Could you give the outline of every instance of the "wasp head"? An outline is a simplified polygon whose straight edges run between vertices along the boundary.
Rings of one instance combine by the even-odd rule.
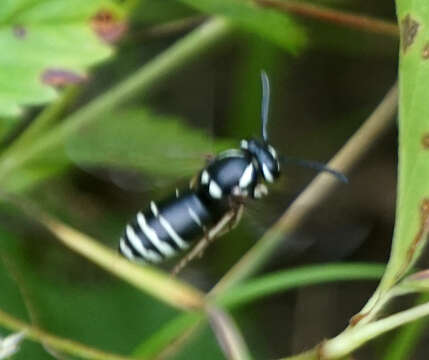
[[[247,151],[252,157],[255,161],[257,165],[259,172],[265,180],[270,183],[274,182],[275,179],[279,177],[280,173],[280,165],[278,157],[276,152],[274,148],[266,142],[262,142],[258,140],[254,139],[250,139],[246,140],[241,140],[241,149]]]

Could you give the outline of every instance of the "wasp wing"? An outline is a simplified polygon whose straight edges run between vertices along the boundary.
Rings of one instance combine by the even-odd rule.
[[[176,117],[156,114],[147,109],[139,108],[107,114],[103,117],[80,129],[66,144],[66,150],[69,157],[80,167],[90,171],[102,177],[108,177],[114,182],[126,188],[146,187],[143,185],[158,183],[164,184],[170,181],[186,177],[190,178],[204,166],[205,160],[205,155],[231,146],[231,141],[225,140],[214,140],[203,131],[185,125],[184,121]]]
[[[368,237],[373,227],[373,220],[362,215],[364,211],[358,208],[351,211],[349,206],[338,200],[332,199],[331,201],[321,204],[317,208],[310,210],[308,215],[296,229],[293,233],[286,236],[282,244],[276,254],[276,258],[279,263],[290,263],[303,258],[311,262],[324,261],[337,261],[345,258],[356,251]],[[259,239],[263,236],[267,229],[271,227],[287,209],[298,195],[300,190],[294,191],[292,185],[286,186],[288,181],[283,178],[276,184],[271,187],[269,195],[261,201],[257,200],[250,201],[245,208],[243,219],[243,225],[254,238]],[[304,203],[300,206],[305,207]]]

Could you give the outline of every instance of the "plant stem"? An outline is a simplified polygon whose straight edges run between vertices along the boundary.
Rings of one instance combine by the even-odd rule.
[[[350,353],[368,341],[398,327],[429,315],[429,303],[426,303],[393,315],[358,328],[347,331],[328,341],[322,345],[322,351],[323,359],[337,359]]]
[[[357,263],[353,264],[340,264],[328,264],[308,266],[276,272],[248,281],[243,284],[230,289],[215,300],[224,307],[230,308],[250,302],[262,297],[266,297],[272,294],[300,287],[316,284],[346,280],[371,279],[380,279],[383,273],[385,266],[377,264],[361,264]]]
[[[361,327],[349,329],[348,331],[342,333],[333,339],[323,342],[314,349],[294,356],[282,358],[281,360],[329,360],[340,359],[346,356],[367,342],[385,333],[401,326],[429,315],[429,303],[420,305],[369,324],[366,324]]]
[[[371,322],[377,317],[382,309],[392,300],[397,297],[413,293],[416,291],[411,288],[405,288],[398,286],[395,287],[391,288],[379,296],[378,300],[371,309],[368,313],[366,313],[364,317],[360,317],[361,313],[356,315],[359,319],[357,323],[353,323],[353,317],[350,323],[355,327],[359,327]]]
[[[69,353],[84,359],[99,360],[132,360],[132,358],[104,352],[100,350],[86,346],[77,342],[55,336],[35,327],[21,321],[0,310],[0,324],[5,327],[13,331],[25,331],[25,336],[31,339],[50,346],[58,350]]]
[[[112,110],[121,104],[137,95],[141,96],[148,92],[154,84],[164,79],[174,71],[187,64],[194,58],[205,51],[227,35],[232,29],[231,23],[222,18],[214,18],[201,26],[156,57],[128,78],[67,118],[58,126],[26,148],[20,150],[13,155],[3,159],[0,163],[0,179],[3,179],[15,170],[40,154],[47,151],[54,151],[62,145],[65,139],[82,126],[94,120],[102,114]]]
[[[390,342],[386,349],[383,360],[402,360],[411,359],[413,356],[412,355],[418,342],[421,338],[424,332],[427,328],[429,319],[423,318],[418,320],[403,327],[398,333]],[[418,302],[420,304],[429,302],[429,294],[424,294],[419,297]]]
[[[205,307],[210,321],[210,324],[220,346],[227,359],[232,360],[250,360],[251,356],[243,337],[240,331],[234,321],[229,314],[214,305],[209,304]]]
[[[262,267],[282,241],[296,229],[318,204],[325,200],[328,196],[339,184],[337,179],[326,174],[319,174],[312,182],[300,195],[280,218],[265,234],[220,281],[212,291],[218,294],[231,287],[252,274]],[[374,143],[383,136],[386,131],[392,125],[397,106],[398,93],[395,85],[361,127],[349,140],[327,165],[332,168],[347,174],[358,161],[368,153]]]
[[[319,20],[345,26],[356,29],[395,37],[399,37],[399,30],[396,23],[380,20],[378,19],[360,15],[352,14],[315,5],[302,2],[275,0],[253,0],[258,4],[262,6],[276,9],[276,10]]]

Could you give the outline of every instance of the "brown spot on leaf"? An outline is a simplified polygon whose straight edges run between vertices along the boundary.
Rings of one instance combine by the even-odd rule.
[[[41,77],[43,83],[54,86],[62,86],[70,84],[78,84],[83,82],[87,80],[87,76],[84,74],[80,74],[72,71],[60,69],[51,69],[44,70]]]
[[[429,59],[429,43],[426,43],[423,49],[422,54],[423,59]]]
[[[411,18],[412,17],[408,14],[401,22],[401,32],[402,48],[404,52],[406,52],[410,46],[414,43],[416,35],[417,35],[419,27],[420,26],[418,22]]]
[[[427,134],[424,134],[421,141],[423,148],[429,150],[429,133],[425,133]]]
[[[103,40],[108,43],[114,43],[121,39],[123,35],[127,29],[127,24],[124,20],[119,20],[111,11],[105,10],[101,10],[92,18],[91,23],[93,29],[99,37]]]
[[[20,25],[14,25],[12,29],[14,36],[21,39],[24,38],[27,34],[27,30],[24,26]]]
[[[413,259],[416,249],[421,242],[427,235],[429,231],[429,198],[424,198],[421,204],[420,211],[420,226],[419,230],[409,248],[407,254],[407,261],[405,265],[404,270],[406,269]]]

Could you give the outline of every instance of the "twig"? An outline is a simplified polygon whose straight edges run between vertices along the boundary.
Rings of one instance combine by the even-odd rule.
[[[356,29],[375,33],[398,37],[399,33],[398,27],[395,23],[381,20],[371,17],[353,14],[331,9],[302,2],[278,0],[253,0],[259,5],[265,7],[273,8],[279,11],[290,13],[318,20],[345,26]]]
[[[250,359],[250,355],[244,340],[240,332],[232,318],[223,310],[213,305],[207,305],[207,311],[212,329],[216,336],[217,340],[227,359],[232,360],[246,360]]]
[[[212,291],[218,294],[255,272],[265,263],[282,241],[298,227],[318,204],[322,203],[339,184],[338,180],[326,174],[319,174],[292,204],[289,208],[280,218],[265,234],[220,281]],[[393,123],[394,116],[396,112],[398,95],[397,86],[395,85],[361,127],[349,140],[327,165],[341,172],[347,174],[358,161],[369,152],[372,146],[385,132]]]

